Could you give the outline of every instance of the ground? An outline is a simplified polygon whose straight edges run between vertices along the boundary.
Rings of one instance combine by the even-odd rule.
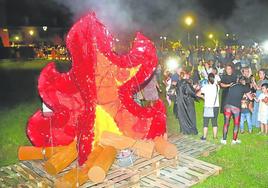
[[[17,152],[18,146],[30,144],[26,136],[25,128],[28,119],[41,104],[36,89],[36,81],[41,69],[48,62],[43,60],[37,60],[33,61],[18,62],[6,61],[0,62],[0,86],[1,84],[0,100],[0,167],[18,162],[17,157]],[[215,187],[219,188],[224,187],[228,188],[233,187],[268,187],[268,136],[261,135],[257,135],[259,130],[255,129],[253,134],[246,133],[239,136],[243,143],[239,145],[230,145],[232,134],[232,124],[229,131],[228,143],[226,146],[222,146],[220,150],[211,154],[207,157],[202,157],[201,159],[210,163],[223,167],[223,170],[220,175],[212,177],[193,187]],[[203,102],[201,101],[196,103],[197,124],[199,132],[198,136],[194,136],[198,139],[201,137],[203,120],[202,118]],[[172,113],[172,107],[167,107],[168,111],[168,128],[169,132],[178,132],[178,124]],[[213,141],[210,126],[209,132],[208,141],[219,143],[221,137],[223,124],[223,116],[219,115],[219,139]]]

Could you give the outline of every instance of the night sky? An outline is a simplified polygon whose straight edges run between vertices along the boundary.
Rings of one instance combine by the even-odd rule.
[[[100,19],[115,33],[120,33],[120,30],[128,32],[142,31],[146,34],[156,34],[155,31],[160,32],[161,35],[168,35],[175,39],[184,28],[178,23],[180,18],[189,11],[194,13],[196,17],[195,28],[192,30],[195,34],[210,28],[239,35],[245,39],[249,38],[263,40],[268,32],[268,0],[223,0],[219,1],[215,0],[0,0],[0,2],[6,1],[6,24],[9,26],[16,26],[29,25],[40,26],[44,25],[58,27],[70,27],[73,22],[82,15],[89,11],[95,11]]]
[[[20,26],[25,24],[25,22],[30,25],[46,25],[53,26],[57,25],[60,26],[68,26],[71,22],[72,14],[68,8],[58,4],[51,0],[8,0],[6,1],[7,23],[10,26]],[[200,1],[197,1],[204,9],[207,13],[209,18],[213,20],[221,19],[225,19],[229,17],[232,13],[235,7],[235,0],[216,1],[214,0],[204,0]],[[130,3],[135,9],[135,3]],[[174,0],[174,4],[176,7],[176,0]],[[26,17],[30,19],[27,21],[25,21]],[[161,11],[157,12],[161,15]]]

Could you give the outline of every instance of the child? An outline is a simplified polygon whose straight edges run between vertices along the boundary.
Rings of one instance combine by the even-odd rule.
[[[259,102],[259,109],[258,116],[258,120],[261,124],[261,133],[268,134],[268,83],[263,83],[261,87],[262,92],[256,101]]]
[[[251,116],[251,112],[249,107],[250,101],[245,95],[244,96],[241,101],[241,109],[240,126],[240,133],[243,134],[244,132],[244,121],[246,120],[248,125],[248,129],[249,133],[252,133],[252,129]]]

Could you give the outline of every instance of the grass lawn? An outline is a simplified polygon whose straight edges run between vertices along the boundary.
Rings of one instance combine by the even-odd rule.
[[[20,61],[8,60],[1,60],[0,63],[0,69],[5,70],[39,70],[43,68],[44,66],[50,62],[54,62],[58,63],[61,62],[65,63],[68,61],[63,61],[55,60],[55,61],[44,59],[35,59],[31,60]]]
[[[211,177],[205,181],[193,187],[200,188],[214,187],[217,188],[225,188],[250,187],[254,188],[259,187],[268,187],[268,136],[262,135],[256,135],[259,131],[258,129],[254,129],[254,133],[252,134],[247,133],[239,134],[239,138],[243,143],[239,145],[231,145],[232,136],[233,124],[230,125],[228,137],[227,141],[228,141],[227,145],[222,146],[220,150],[211,154],[207,157],[201,157],[200,159],[217,165],[222,167],[223,169],[220,175]],[[202,117],[203,109],[203,102],[201,101],[200,103],[196,103],[197,124],[199,132],[198,136],[194,136],[198,139],[202,136],[202,128],[203,121]],[[218,140],[213,140],[212,132],[212,128],[210,125],[209,130],[208,141],[216,143],[220,143],[219,142],[222,136],[223,120],[223,115],[221,114],[219,115],[218,124],[219,122]],[[178,130],[178,126],[176,121],[172,113],[172,108],[168,108],[168,119],[169,131],[174,131]]]
[[[231,187],[268,187],[268,136],[261,135],[257,135],[258,130],[254,129],[254,133],[250,134],[246,133],[242,135],[240,133],[239,137],[242,141],[242,144],[238,145],[230,145],[233,127],[231,124],[228,137],[228,143],[226,146],[222,146],[220,150],[207,157],[202,157],[201,159],[206,161],[223,167],[223,170],[221,174],[217,176],[211,177],[204,182],[197,185],[194,187],[215,187],[219,188],[224,187],[228,188]],[[40,105],[40,102],[37,97],[29,102],[23,102],[9,108],[5,108],[0,111],[0,166],[4,166],[10,164],[18,162],[17,157],[17,148],[21,145],[28,145],[30,144],[26,136],[25,128],[28,119]],[[168,128],[169,132],[178,132],[178,124],[172,113],[172,107],[168,107],[167,111],[168,121]],[[202,125],[203,121],[202,116],[203,104],[202,100],[200,103],[196,103],[196,109],[199,135],[195,136],[198,140],[202,133]],[[24,65],[20,63],[20,69],[39,69],[45,65],[43,64],[39,65],[41,61],[33,63],[25,62]],[[219,142],[222,134],[223,116],[219,114],[219,140],[214,141],[212,138],[212,130],[210,126],[209,132],[208,141],[215,142]],[[0,61],[0,69],[13,69],[18,68],[10,62],[4,62],[3,65]]]

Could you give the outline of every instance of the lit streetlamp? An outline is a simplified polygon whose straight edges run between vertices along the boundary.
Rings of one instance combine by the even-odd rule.
[[[13,38],[17,41],[21,40],[20,39],[20,37],[18,36],[16,36]]]
[[[43,31],[47,31],[48,27],[46,26],[41,27],[43,28]]]
[[[161,47],[163,51],[164,49],[164,43],[166,43],[167,37],[165,36],[160,36],[161,43]]]
[[[214,35],[211,33],[208,35],[209,39],[213,39]]]
[[[185,19],[185,23],[189,28],[193,23],[193,18],[191,16],[187,16]]]
[[[198,49],[199,45],[199,35],[197,35],[195,36],[196,40],[196,46]]]
[[[190,16],[186,16],[184,20],[185,25],[188,27],[187,37],[188,39],[188,44],[190,47],[190,34],[189,29],[192,25],[194,21],[192,17]]]
[[[32,36],[34,35],[34,30],[29,30],[29,35]]]

